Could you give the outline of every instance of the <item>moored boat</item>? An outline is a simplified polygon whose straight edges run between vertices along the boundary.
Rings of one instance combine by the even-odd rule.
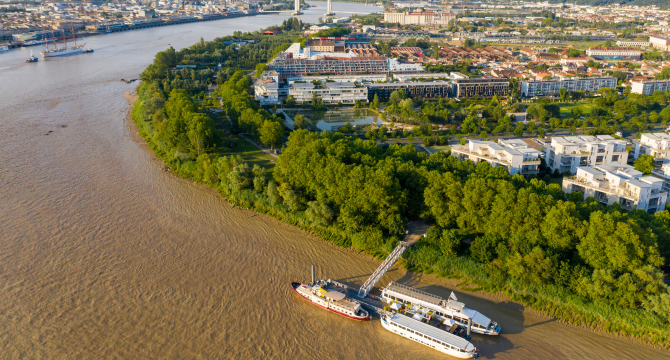
[[[444,353],[459,358],[475,358],[479,357],[478,352],[474,345],[464,338],[453,334],[451,331],[455,325],[443,324],[444,330],[437,326],[433,326],[420,320],[396,313],[392,312],[384,312],[381,317],[382,326],[387,330],[394,333],[427,346]]]
[[[487,317],[475,310],[467,308],[463,303],[457,301],[455,294],[452,294],[448,300],[432,294],[397,283],[391,282],[386,288],[382,289],[382,298],[388,303],[399,302],[403,304],[409,304],[429,309],[435,312],[435,316],[440,319],[450,319],[463,326],[471,326],[471,331],[485,335],[498,335],[501,330],[501,326]]]
[[[299,295],[305,299],[327,310],[352,319],[361,321],[370,320],[371,318],[370,314],[362,308],[359,302],[349,298],[342,292],[329,287],[328,281],[320,280],[315,282],[312,286],[296,282],[291,282],[292,289]]]
[[[88,48],[82,52],[87,53],[93,53],[94,51],[93,49],[89,48]]]

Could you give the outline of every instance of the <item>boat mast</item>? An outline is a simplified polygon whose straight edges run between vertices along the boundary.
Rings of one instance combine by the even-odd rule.
[[[57,45],[57,40],[56,40],[54,31],[53,30],[51,31],[52,35],[52,39],[54,43],[54,51],[57,50],[58,50]]]
[[[73,37],[74,45],[75,49],[76,47],[76,38],[74,30],[73,25],[71,25],[71,29]]]

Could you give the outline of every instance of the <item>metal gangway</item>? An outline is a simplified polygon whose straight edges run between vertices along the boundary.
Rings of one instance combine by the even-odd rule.
[[[401,242],[393,251],[365,282],[359,290],[358,297],[363,298],[367,296],[374,286],[393,265],[398,259],[406,249],[408,244]]]

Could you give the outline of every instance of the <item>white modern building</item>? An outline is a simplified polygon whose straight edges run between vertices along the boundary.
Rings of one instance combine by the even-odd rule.
[[[270,70],[262,73],[261,76],[254,84],[255,99],[262,105],[272,105],[281,104],[284,99],[288,96],[288,88],[280,84],[279,79],[279,73],[275,71]]]
[[[648,41],[618,41],[617,40],[616,45],[620,47],[648,47],[652,44]]]
[[[617,85],[617,78],[611,77],[588,77],[586,78],[573,78],[542,80],[526,80],[522,82],[521,89],[521,95],[527,97],[539,96],[556,95],[560,94],[560,89],[564,88],[568,91],[583,91],[591,93],[596,93],[599,89],[606,88],[615,89]]]
[[[448,25],[450,21],[456,19],[456,13],[438,12],[439,13],[431,12],[394,12],[384,12],[384,23],[387,24],[414,25],[425,26]]]
[[[650,36],[649,41],[654,48],[657,48],[663,51],[667,51],[669,49],[670,45],[670,39],[666,38],[667,37],[654,36]]]
[[[670,135],[663,133],[643,133],[639,140],[634,141],[635,146],[634,157],[636,159],[643,154],[652,155],[656,160],[656,164],[661,165],[670,161]]]
[[[392,73],[397,73],[401,74],[406,73],[411,73],[409,74],[425,72],[425,68],[422,65],[418,64],[401,63],[396,59],[389,59],[389,71]]]
[[[607,163],[619,163],[623,165],[627,164],[628,158],[627,142],[607,135],[599,135],[597,136],[582,136],[552,137],[550,145],[546,147],[546,153],[545,157],[547,165],[553,172],[557,170],[561,173],[575,174],[579,166],[595,166]]]
[[[597,60],[639,60],[641,57],[641,50],[636,48],[612,47],[590,47],[586,52],[587,55]]]
[[[670,89],[670,80],[650,80],[646,81],[633,81],[631,87],[631,92],[634,93],[648,95],[652,95],[656,91],[660,91],[665,92]]]
[[[532,148],[522,140],[515,139],[509,140],[500,140],[500,144],[490,141],[469,140],[468,145],[457,145],[451,146],[451,154],[462,160],[470,160],[476,163],[483,161],[488,162],[497,167],[505,167],[511,175],[519,174],[526,175],[534,174],[538,172],[538,167],[541,162],[540,158],[541,152]]]
[[[363,102],[367,102],[368,94],[368,88],[364,86],[359,86],[350,82],[328,82],[320,86],[316,86],[311,83],[294,83],[289,88],[289,95],[294,97],[297,104],[307,103],[311,102],[314,93],[326,104],[353,104],[357,100]]]
[[[616,163],[605,163],[594,167],[582,166],[577,169],[575,176],[564,178],[562,185],[564,192],[581,192],[585,198],[594,197],[598,202],[608,205],[618,202],[627,210],[639,209],[644,210],[651,214],[664,210],[668,194],[662,190],[663,180],[653,176],[642,176],[642,172],[635,170],[631,165]]]
[[[663,180],[662,187],[662,191],[666,193],[670,193],[670,163],[668,163],[664,165],[659,169],[653,169],[652,172],[652,176],[656,177],[662,180]]]

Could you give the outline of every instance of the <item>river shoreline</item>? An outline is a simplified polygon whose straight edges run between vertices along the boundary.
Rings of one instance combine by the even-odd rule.
[[[477,298],[479,302],[489,304],[488,308],[473,306],[485,314],[499,312],[506,313],[519,311],[527,316],[536,317],[542,319],[537,324],[555,321],[568,328],[584,330],[613,339],[625,340],[638,345],[642,345],[659,350],[668,350],[657,343],[647,343],[641,338],[630,335],[608,332],[600,328],[588,325],[572,323],[550,316],[542,310],[533,307],[513,300],[510,294],[501,291],[477,290],[478,286],[466,278],[456,278],[439,276],[435,274],[410,271],[401,259],[394,267],[404,273],[402,277],[405,284],[411,283],[422,287],[441,287],[438,292],[432,291],[444,298],[448,297],[447,290],[453,290],[466,294],[469,299],[466,304],[470,303]],[[272,209],[267,209],[257,204],[249,205],[238,200],[227,197],[222,191],[205,184],[200,184],[215,191],[224,200],[240,209],[254,213],[251,217],[258,215],[265,215],[285,226],[299,230],[330,246],[342,249],[363,258],[369,263],[374,263],[377,267],[382,261],[366,253],[357,252],[351,247],[344,247],[329,241],[320,234],[312,229],[295,222],[289,217]],[[129,93],[124,94],[129,103],[128,118],[132,124],[133,138],[137,140],[142,139],[139,143],[150,155],[152,159],[163,161],[149,146],[145,138],[140,135],[140,129],[132,115],[133,108],[139,99],[137,91],[133,94]],[[521,332],[523,328],[503,326],[503,336],[506,331]],[[358,286],[361,284],[334,279],[351,286]],[[175,173],[179,179],[190,180],[185,177]],[[492,320],[499,321],[493,315]],[[495,310],[489,306],[496,306]]]

